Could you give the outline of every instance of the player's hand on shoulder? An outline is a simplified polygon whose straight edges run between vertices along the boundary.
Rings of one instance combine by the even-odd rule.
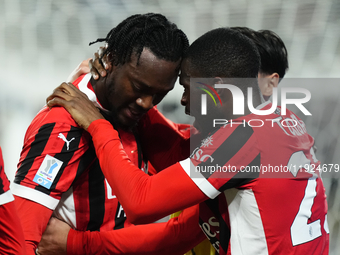
[[[99,109],[95,106],[93,102],[88,99],[87,95],[82,92],[71,83],[63,83],[58,87],[56,88],[50,96],[46,99],[47,105],[50,108],[57,106],[61,106],[65,108],[71,115],[78,125],[86,130],[92,122],[98,119],[104,119],[104,118],[99,111]]]
[[[67,246],[67,238],[69,231],[71,228],[68,224],[56,218],[52,217],[49,222],[44,233],[43,234],[37,250],[37,254],[44,255],[65,255],[68,253],[66,252]]]

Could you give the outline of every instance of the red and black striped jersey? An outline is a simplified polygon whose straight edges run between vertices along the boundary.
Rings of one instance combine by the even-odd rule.
[[[31,200],[54,210],[54,214],[64,220],[76,229],[81,230],[110,230],[120,228],[131,224],[126,219],[124,211],[106,180],[100,168],[95,152],[90,135],[76,124],[68,112],[63,107],[55,107],[51,109],[44,107],[33,120],[26,133],[19,163],[13,186],[13,194]],[[119,130],[123,145],[133,162],[138,166],[138,151],[135,137],[132,132]],[[90,83],[90,75],[84,75],[73,83],[94,102],[100,106]]]
[[[264,116],[248,115],[220,128],[203,140],[201,146],[194,151],[191,158],[181,164],[202,191],[211,198],[200,205],[200,225],[203,231],[216,249],[222,254],[278,254],[284,251],[285,254],[311,254],[328,254],[328,243],[327,206],[324,186],[320,177],[315,170],[320,163],[315,156],[313,148],[314,140],[307,132],[303,123],[293,112],[288,112],[286,116],[280,116],[280,107],[274,114]],[[269,109],[268,105],[262,109]],[[279,121],[270,121],[274,119]]]

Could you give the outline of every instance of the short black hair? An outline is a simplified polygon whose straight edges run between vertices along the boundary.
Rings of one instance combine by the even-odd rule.
[[[258,74],[260,63],[260,57],[257,49],[254,43],[248,38],[237,31],[226,28],[217,28],[206,33],[192,43],[186,53],[185,58],[189,60],[191,68],[200,73],[201,77],[211,78],[215,77],[230,78],[256,78]]]
[[[131,54],[134,53],[137,55],[138,62],[144,47],[149,48],[154,55],[159,58],[168,61],[175,62],[179,60],[187,49],[189,45],[187,37],[182,30],[178,29],[175,24],[167,20],[167,18],[160,14],[149,13],[145,14],[138,14],[130,16],[115,27],[107,34],[106,38],[100,38],[90,44],[106,41],[108,46],[103,55],[110,52],[114,57],[113,62],[114,65],[123,65],[131,60]]]
[[[281,80],[288,69],[288,53],[285,45],[282,40],[277,34],[272,31],[268,30],[263,30],[255,31],[249,28],[245,27],[232,27],[231,29],[235,30],[240,32],[252,40],[256,45],[260,54],[261,60],[260,72],[267,74],[278,73]]]

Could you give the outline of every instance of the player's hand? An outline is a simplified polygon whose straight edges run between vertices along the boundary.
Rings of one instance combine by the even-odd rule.
[[[93,59],[89,60],[89,65],[92,76],[95,80],[99,79],[99,77],[105,77],[107,74],[107,69],[108,71],[111,67],[111,63],[108,59],[108,57],[106,53],[103,57],[103,52],[106,50],[107,46],[102,46],[104,47],[100,47],[96,53],[94,53],[94,55]]]
[[[49,222],[44,233],[43,234],[37,250],[37,254],[44,255],[65,255],[68,253],[66,252],[67,246],[67,238],[69,231],[71,228],[68,224],[56,218],[52,217]]]
[[[52,95],[51,95],[46,99],[47,105],[50,108],[56,106],[61,106],[65,108],[71,115],[78,125],[86,130],[92,122],[98,119],[104,119],[99,110],[94,104],[94,103],[90,101],[86,95],[78,89],[71,83],[63,83],[54,90]]]
[[[93,60],[90,58],[81,62],[72,72],[67,79],[67,82],[73,82],[79,77],[83,74],[89,73],[90,72],[89,61],[89,60]]]

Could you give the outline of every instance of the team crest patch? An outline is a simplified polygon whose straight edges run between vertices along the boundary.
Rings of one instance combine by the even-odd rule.
[[[48,189],[50,189],[51,186],[61,167],[63,163],[63,162],[49,155],[46,155],[34,178],[33,181],[38,184]]]

